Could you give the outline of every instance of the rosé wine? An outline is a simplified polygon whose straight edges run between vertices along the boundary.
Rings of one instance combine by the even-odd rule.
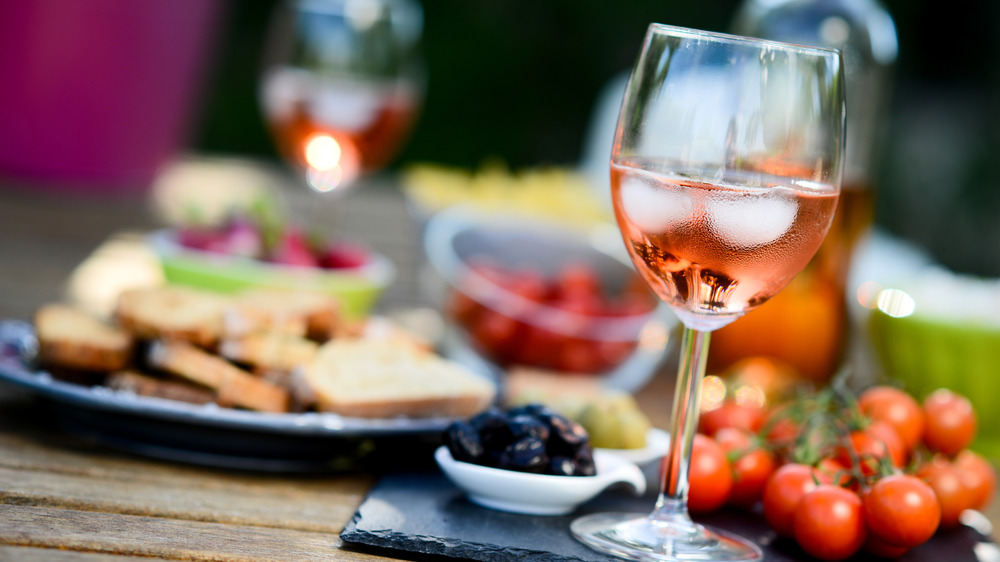
[[[329,137],[337,144],[336,161],[327,164],[341,169],[344,184],[349,184],[359,175],[379,170],[392,159],[409,133],[415,120],[419,99],[414,87],[389,82],[369,84],[361,81],[320,79],[293,69],[271,69],[264,82],[263,104],[268,123],[279,153],[288,160],[306,169],[316,165],[309,156],[310,141],[319,137]]]
[[[787,284],[812,258],[829,228],[837,206],[838,194],[834,187],[754,174],[731,174],[723,181],[705,181],[663,173],[641,162],[612,163],[611,179],[614,208],[628,250],[641,275],[662,300],[668,303],[687,326],[707,332],[721,327],[765,302]]]

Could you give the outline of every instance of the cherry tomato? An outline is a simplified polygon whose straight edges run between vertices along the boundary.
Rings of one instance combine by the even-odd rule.
[[[858,400],[859,406],[863,413],[874,420],[885,422],[895,429],[907,451],[912,451],[922,441],[925,425],[923,411],[915,399],[903,390],[887,386],[874,386],[861,393]]]
[[[875,421],[866,428],[867,432],[883,444],[889,459],[895,467],[902,467],[906,460],[907,454],[907,450],[897,431],[888,423],[880,421]]]
[[[688,509],[692,512],[708,512],[717,509],[723,505],[729,497],[732,486],[732,476],[731,467],[721,446],[709,437],[701,434],[695,434],[690,463],[689,478]]]
[[[941,519],[941,510],[933,489],[927,484],[915,476],[903,474],[895,474],[880,479],[863,495],[864,515],[871,533],[880,540],[890,545],[908,548],[914,547],[927,541],[934,533],[938,527]]]
[[[837,485],[843,487],[848,487],[852,477],[849,468],[837,460],[832,458],[827,457],[820,460],[815,469],[818,479],[822,483]]]
[[[950,456],[955,455],[968,446],[972,441],[976,433],[977,423],[975,412],[969,400],[963,396],[954,393],[946,389],[939,389],[927,396],[923,403],[923,410],[925,414],[926,426],[924,437],[924,442],[929,449],[943,453]]]
[[[569,313],[580,316],[582,318],[574,319],[585,323],[589,321],[591,316],[600,316],[604,314],[605,310],[604,300],[600,294],[580,293],[562,294],[559,298],[548,302],[553,306]],[[585,324],[581,329],[586,329]]]
[[[502,362],[506,360],[508,352],[514,345],[514,339],[518,332],[518,322],[512,318],[503,314],[484,309],[480,313],[470,331],[471,338],[482,351],[496,360]]]
[[[637,341],[605,340],[595,342],[596,350],[601,362],[602,367],[599,371],[605,371],[614,367],[620,364],[632,354],[637,345]]]
[[[512,360],[522,364],[545,368],[555,368],[557,350],[562,340],[558,335],[549,330],[529,324],[521,326],[521,335],[518,346],[512,356]]]
[[[813,557],[823,560],[842,560],[848,558],[861,549],[866,539],[866,530],[861,499],[854,492],[835,486],[823,484],[817,487],[803,497],[795,509],[793,525],[794,536],[801,548]]]
[[[555,358],[555,365],[558,370],[573,373],[595,373],[601,371],[604,364],[598,348],[594,341],[576,338],[564,338],[558,343]]]
[[[701,413],[699,420],[699,432],[713,437],[722,428],[735,428],[746,431],[755,432],[759,430],[764,422],[766,412],[764,407],[740,404],[734,400],[726,400],[718,407]]]
[[[560,269],[555,284],[560,297],[585,295],[600,297],[602,291],[600,278],[591,265],[580,262],[567,264]]]
[[[816,472],[812,467],[803,464],[791,463],[779,467],[771,476],[766,483],[762,495],[764,517],[769,524],[780,536],[793,537],[793,519],[795,510],[802,498],[818,486],[819,478]]]
[[[716,433],[715,439],[725,451],[731,463],[733,474],[733,486],[730,494],[729,503],[743,508],[751,508],[762,496],[764,487],[768,479],[776,468],[776,462],[772,454],[753,443],[753,434],[737,428],[723,428]]]
[[[892,428],[882,422],[875,422],[865,429],[851,432],[844,443],[837,448],[836,460],[846,466],[852,466],[856,461],[863,475],[872,475],[877,473],[882,459],[888,459],[894,467],[902,466],[904,453],[902,444],[898,436]]]
[[[973,507],[975,499],[973,490],[966,485],[961,470],[956,467],[945,457],[938,455],[923,465],[915,472],[915,476],[926,482],[933,489],[941,511],[940,520],[940,528],[947,528],[953,527],[959,524],[959,519],[962,512]]]
[[[970,450],[964,450],[958,454],[954,461],[954,465],[960,472],[962,479],[972,496],[972,509],[983,509],[990,503],[997,484],[997,475],[993,465],[976,453]]]
[[[777,448],[786,448],[790,447],[794,444],[800,433],[801,429],[797,423],[787,415],[787,406],[780,406],[767,413],[761,428],[766,431],[766,439],[769,444]]]

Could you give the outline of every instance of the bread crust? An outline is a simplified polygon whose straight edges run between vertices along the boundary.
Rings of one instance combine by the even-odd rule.
[[[105,385],[112,389],[130,392],[138,395],[155,397],[197,404],[203,404],[211,402],[215,399],[215,393],[206,388],[174,381],[161,379],[132,370],[126,370],[113,373],[105,380]]]
[[[340,303],[336,298],[328,294],[314,292],[276,289],[250,289],[237,295],[227,314],[227,332],[231,335],[240,336],[239,330],[246,332],[265,330],[279,330],[310,338],[323,343],[333,337],[340,323]]]
[[[108,324],[80,309],[64,304],[50,304],[42,307],[36,312],[34,320],[39,347],[39,357],[43,365],[90,371],[110,371],[124,368],[131,361],[134,343],[132,337],[125,331]]]
[[[221,337],[224,312],[230,301],[226,296],[181,286],[169,285],[157,287],[127,290],[120,294],[115,314],[118,324],[139,339],[166,339],[184,341],[206,348],[213,348]]]
[[[150,365],[215,390],[216,402],[221,406],[227,407],[238,406],[249,409],[267,412],[287,412],[289,407],[289,393],[284,389],[261,379],[233,365],[221,357],[209,353],[187,342],[159,340],[151,345],[148,357]]]
[[[310,363],[314,358],[320,346],[316,342],[290,334],[279,332],[254,332],[239,338],[227,339],[220,342],[218,352],[223,356],[235,362],[248,365],[257,370],[289,372],[297,367]]]
[[[403,417],[422,418],[445,417],[467,417],[473,415],[487,408],[491,400],[478,396],[452,396],[433,398],[394,399],[381,401],[370,401],[354,403],[347,401],[327,401],[320,394],[316,401],[317,409],[336,413],[347,417],[370,418],[388,418]]]

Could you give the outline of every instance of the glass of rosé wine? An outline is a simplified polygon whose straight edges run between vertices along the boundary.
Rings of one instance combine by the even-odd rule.
[[[419,45],[424,16],[420,5],[412,0],[283,0],[274,13],[259,86],[259,102],[279,155],[304,175],[307,184],[318,193],[343,192],[365,174],[373,173],[391,162],[410,132],[423,99],[425,76]]]
[[[844,81],[840,52],[655,24],[651,24],[624,94],[611,157],[611,187],[615,215],[628,251],[642,278],[682,321],[684,328],[672,415],[671,444],[662,464],[661,492],[650,514],[600,513],[577,518],[570,526],[575,537],[594,549],[631,560],[761,560],[762,552],[755,544],[733,534],[694,523],[687,512],[688,473],[697,421],[701,386],[711,332],[738,319],[776,294],[810,261],[832,223],[840,191],[845,122]]]

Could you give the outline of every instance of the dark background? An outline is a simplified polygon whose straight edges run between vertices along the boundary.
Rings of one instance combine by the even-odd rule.
[[[474,168],[490,159],[501,159],[514,169],[548,164],[571,165],[578,163],[596,95],[609,79],[631,65],[647,24],[651,21],[718,31],[728,31],[739,0],[618,0],[425,0],[424,52],[429,78],[425,107],[411,140],[393,166],[399,168],[418,161]],[[1000,276],[1000,183],[994,170],[1000,157],[1000,2],[989,0],[887,0],[883,3],[895,20],[901,51],[895,68],[889,130],[878,174],[877,224],[928,249],[935,258],[958,272]],[[276,158],[256,107],[256,79],[273,0],[231,2],[192,145],[196,151]]]

